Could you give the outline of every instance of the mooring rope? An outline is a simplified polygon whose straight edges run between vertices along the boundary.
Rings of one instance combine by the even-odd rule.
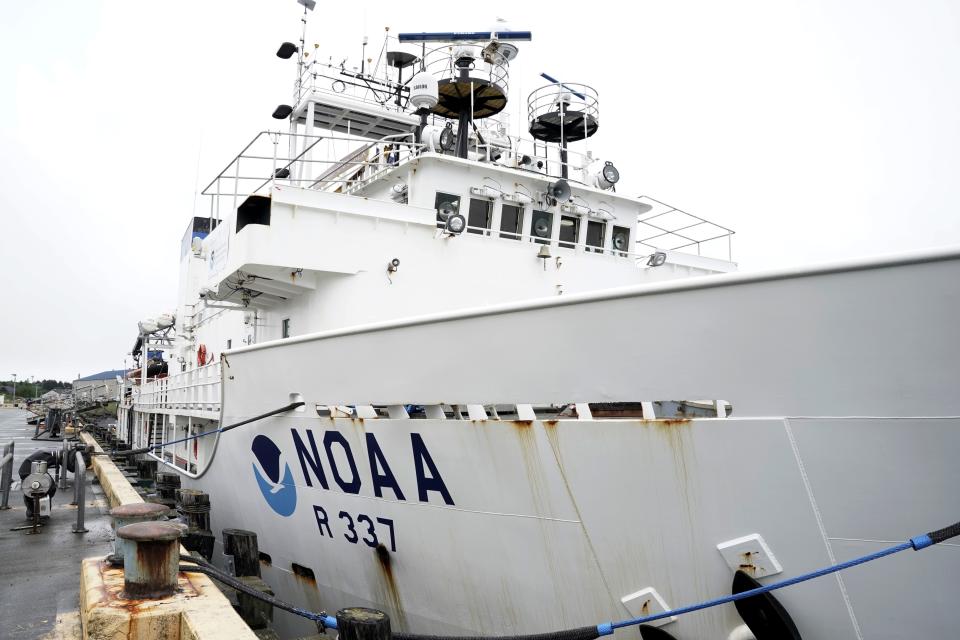
[[[656,614],[612,622],[601,623],[595,626],[544,633],[512,636],[481,637],[476,636],[442,636],[396,633],[392,636],[398,640],[591,640],[606,635],[611,635],[618,629],[633,626],[709,608],[757,596],[863,564],[910,549],[918,551],[960,535],[960,521],[947,527],[911,538],[904,542],[885,549],[775,583],[728,596],[714,599]],[[297,607],[249,587],[205,561],[198,561],[190,556],[182,559],[201,563],[198,567],[180,565],[180,571],[199,571],[238,590],[291,613],[315,621],[325,628],[337,629],[337,619],[325,612],[315,613]]]
[[[956,536],[960,535],[960,521],[947,527],[911,538],[907,541],[882,550],[775,583],[735,594],[664,612],[616,622],[601,623],[597,628],[600,635],[610,635],[617,629],[646,623],[730,603],[777,590],[869,562],[910,549],[918,551]]]
[[[145,447],[130,450],[113,452],[112,457],[126,457],[143,453],[147,453],[160,448],[167,446],[181,443],[207,436],[225,432],[244,425],[269,417],[292,410],[305,405],[306,403],[302,401],[298,401],[289,404],[277,409],[247,419],[228,426],[167,442],[159,443]],[[97,455],[112,455],[106,452],[101,453],[97,452]]]

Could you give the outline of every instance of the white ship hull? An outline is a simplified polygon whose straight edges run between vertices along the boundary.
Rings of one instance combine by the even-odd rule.
[[[366,604],[389,612],[395,629],[425,633],[499,635],[579,627],[639,615],[642,600],[625,605],[620,599],[652,586],[671,608],[729,594],[733,572],[716,545],[746,535],[760,534],[783,569],[774,576],[743,562],[765,584],[873,551],[957,520],[960,440],[960,343],[955,326],[960,313],[960,254],[932,254],[804,271],[710,277],[463,312],[270,342],[227,352],[222,365],[222,426],[301,400],[305,407],[198,441],[195,467],[183,483],[210,492],[215,530],[234,526],[257,531],[260,549],[271,557],[263,575],[280,597],[314,610]],[[920,553],[908,552],[777,592],[805,639],[949,638],[960,625],[955,578],[960,572],[958,546],[940,545]],[[176,420],[210,415],[174,393],[177,375],[144,390],[129,438],[145,444],[156,415],[169,441]],[[681,617],[664,628],[678,638],[723,638],[741,622],[732,604]],[[651,419],[655,401],[710,399],[729,418]],[[588,403],[638,403],[643,415],[619,418],[593,416]],[[280,450],[277,470],[268,469],[252,449],[262,435]],[[276,614],[288,630],[308,632],[311,625]],[[409,405],[423,406],[428,419],[405,418]],[[315,581],[294,575],[293,564],[313,570]],[[542,408],[552,405],[570,415],[554,419]],[[355,406],[353,418],[334,417],[344,406]],[[182,455],[174,449],[157,454],[170,461]],[[447,416],[455,404],[463,419]]]

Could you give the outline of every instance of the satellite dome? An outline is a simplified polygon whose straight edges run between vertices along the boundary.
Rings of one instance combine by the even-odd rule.
[[[422,71],[414,75],[410,82],[410,103],[415,109],[419,110],[423,109],[430,110],[438,103],[438,83],[436,78],[432,74],[425,71]]]

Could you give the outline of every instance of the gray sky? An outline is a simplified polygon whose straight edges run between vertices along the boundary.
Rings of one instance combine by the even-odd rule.
[[[737,230],[733,256],[746,271],[960,243],[960,4],[954,1],[688,1],[621,3],[476,3],[483,13],[440,16],[428,2],[418,18],[415,3],[330,3],[319,0],[307,41],[320,43],[320,58],[348,55],[358,64],[363,33],[377,51],[385,25],[396,31],[487,29],[498,15],[534,33],[513,67],[514,113],[543,70],[566,81],[592,84],[600,94],[601,128],[590,148],[622,170],[621,192],[650,195]],[[192,213],[197,174],[203,186],[259,130],[278,127],[269,114],[291,94],[293,63],[273,57],[279,42],[299,39],[299,7],[293,0],[128,2],[5,2],[0,13],[0,278],[4,290],[0,327],[0,373],[65,378],[120,367],[135,338],[136,320],[174,308],[179,240]]]

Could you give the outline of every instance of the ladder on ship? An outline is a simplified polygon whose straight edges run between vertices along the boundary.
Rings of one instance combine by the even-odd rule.
[[[164,428],[163,421],[159,415],[155,415],[151,417],[151,426],[148,433],[148,439],[147,446],[151,446],[155,444],[162,443],[164,440]]]

